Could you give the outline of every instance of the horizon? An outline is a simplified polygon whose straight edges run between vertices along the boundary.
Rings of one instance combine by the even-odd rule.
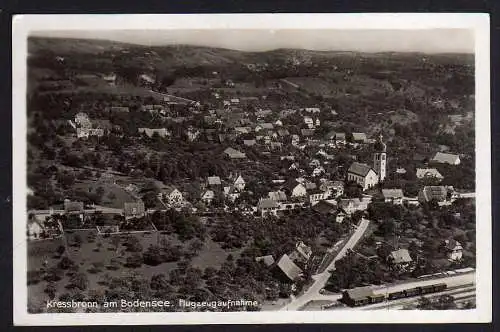
[[[224,49],[245,52],[264,52],[282,49],[296,49],[320,52],[394,53],[455,54],[474,54],[474,39],[472,31],[465,29],[394,30],[257,30],[220,29],[216,30],[166,30],[150,31],[146,30],[66,31],[35,31],[28,37],[33,37],[57,39],[73,39],[115,42],[148,47],[177,46],[192,46]]]

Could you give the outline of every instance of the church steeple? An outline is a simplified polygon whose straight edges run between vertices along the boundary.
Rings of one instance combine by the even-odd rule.
[[[382,139],[383,137],[381,133],[376,143],[374,145],[374,169],[377,173],[379,178],[379,182],[381,182],[385,179],[386,175],[386,155],[387,147],[385,143],[384,143]]]

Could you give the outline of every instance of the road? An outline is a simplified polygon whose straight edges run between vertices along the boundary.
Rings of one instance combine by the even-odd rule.
[[[328,266],[324,272],[313,276],[314,282],[305,293],[292,299],[292,301],[279,310],[284,311],[294,311],[298,310],[310,301],[316,299],[320,296],[319,292],[326,284],[332,273],[335,269],[335,262],[344,257],[349,249],[353,249],[358,242],[362,237],[367,229],[370,221],[366,219],[362,219],[357,227],[355,231],[337,255]]]

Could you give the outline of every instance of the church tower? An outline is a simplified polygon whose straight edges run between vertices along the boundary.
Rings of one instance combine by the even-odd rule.
[[[386,144],[383,143],[382,139],[382,135],[380,135],[378,140],[374,145],[374,165],[373,167],[379,178],[379,182],[385,181],[384,180],[386,176]]]

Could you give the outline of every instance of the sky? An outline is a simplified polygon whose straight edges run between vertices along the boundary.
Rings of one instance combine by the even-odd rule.
[[[281,48],[295,48],[322,51],[398,52],[451,53],[474,53],[474,34],[473,30],[459,29],[396,30],[344,30],[268,30],[204,29],[202,30],[111,30],[101,31],[97,30],[49,31],[32,32],[33,36],[74,38],[103,39],[145,45],[168,45],[183,44],[201,46],[217,47],[245,51],[264,51]]]

